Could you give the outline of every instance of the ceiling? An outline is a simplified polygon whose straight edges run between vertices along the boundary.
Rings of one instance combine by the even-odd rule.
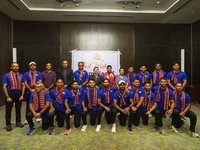
[[[138,8],[135,7],[138,6],[132,3],[124,4],[125,1],[130,3],[130,0],[82,0],[82,2],[74,3],[69,1],[65,2],[65,6],[61,3],[55,0],[0,0],[0,11],[2,12],[14,20],[33,21],[52,21],[75,22],[98,22],[121,23],[173,23],[190,24],[195,22],[200,19],[200,0],[136,0],[140,3]],[[121,1],[123,3],[118,3],[117,1]],[[76,4],[79,4],[78,8]]]

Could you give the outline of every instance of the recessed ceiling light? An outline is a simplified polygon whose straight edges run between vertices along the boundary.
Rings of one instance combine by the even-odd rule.
[[[157,1],[157,4],[161,3],[159,2],[161,1]]]

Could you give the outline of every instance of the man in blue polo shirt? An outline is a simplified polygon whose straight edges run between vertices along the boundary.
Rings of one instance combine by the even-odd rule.
[[[83,114],[83,126],[81,130],[81,131],[85,131],[87,127],[87,123],[86,118],[87,113],[89,112],[90,116],[90,123],[93,127],[96,123],[97,109],[98,107],[97,102],[98,104],[97,97],[99,91],[98,90],[100,89],[95,88],[95,80],[91,79],[90,79],[88,83],[89,88],[84,91],[81,100],[82,98]]]
[[[134,91],[135,95],[134,93],[133,103],[134,101],[134,106],[132,107],[133,113],[133,125],[138,126],[140,121],[140,116],[141,106],[144,100],[145,94],[145,93],[144,89],[141,87],[140,86],[140,80],[138,78],[134,78],[133,81],[133,86],[131,90],[129,91]]]
[[[97,116],[97,127],[96,131],[99,132],[101,128],[101,116],[103,111],[105,111],[106,120],[108,124],[111,124],[112,122],[112,127],[111,132],[116,132],[116,130],[115,125],[116,127],[114,120],[114,115],[112,109],[113,111],[112,107],[113,108],[112,106],[113,102],[113,97],[116,90],[114,87],[110,87],[109,84],[110,84],[110,80],[108,78],[104,78],[106,79],[103,79],[103,88],[99,90],[98,97],[98,103],[99,107],[98,105]]]
[[[58,127],[63,127],[64,125],[64,120],[66,120],[67,130],[66,129],[65,134],[70,133],[71,127],[70,129],[69,121],[67,117],[66,108],[65,103],[66,97],[68,90],[64,88],[64,83],[62,78],[58,78],[56,82],[56,88],[53,89],[50,93],[50,100],[51,98],[49,114],[50,120],[50,127],[49,134],[52,134],[54,129],[54,116],[57,115]]]
[[[172,124],[170,128],[180,128],[183,124],[183,120],[182,122],[181,117],[187,116],[186,117],[190,118],[190,127],[188,131],[193,137],[199,138],[199,135],[195,132],[195,128],[197,120],[197,118],[196,114],[192,111],[190,110],[191,106],[191,102],[190,97],[188,94],[183,91],[183,84],[179,82],[177,82],[175,88],[177,89],[174,91],[175,103],[175,108],[173,112],[172,119]],[[178,131],[177,134],[179,134]]]
[[[132,87],[133,85],[133,80],[137,75],[138,74],[134,73],[134,69],[131,65],[128,69],[128,73],[125,75],[128,79],[129,83],[129,86]]]
[[[124,74],[124,70],[125,69],[121,68],[119,70],[120,75],[117,77],[115,79],[116,88],[119,89],[119,83],[122,79],[125,83],[126,87],[127,90],[129,84],[129,80],[128,79]]]
[[[159,86],[159,82],[160,78],[164,77],[167,78],[167,73],[166,72],[162,70],[162,66],[160,62],[157,62],[155,65],[155,71],[151,73],[153,83],[153,87],[158,86]]]
[[[115,122],[117,112],[120,112],[120,115],[118,116],[119,120],[121,126],[125,126],[126,125],[126,121],[129,115],[128,129],[128,133],[132,134],[132,126],[133,112],[131,108],[133,107],[133,103],[134,91],[130,91],[128,94],[126,89],[125,91],[125,83],[122,79],[119,83],[119,90],[118,90],[114,93],[113,102],[114,122]]]
[[[173,71],[169,72],[167,75],[167,80],[169,87],[173,90],[175,90],[175,87],[176,83],[181,82],[179,83],[183,83],[183,89],[184,89],[187,83],[187,77],[186,73],[179,70],[180,69],[180,65],[179,62],[175,61],[172,65]]]
[[[175,107],[173,91],[167,87],[167,79],[163,77],[163,78],[160,79],[160,86],[158,87],[153,87],[152,91],[156,96],[157,104],[157,108],[151,113],[155,114],[155,124],[154,128],[158,133],[162,134],[162,132],[159,128],[160,126],[161,128],[163,124],[162,122],[162,118],[163,114],[167,113],[168,115],[172,115],[174,107]],[[175,128],[174,130],[173,128],[174,132],[176,132]],[[170,105],[170,110],[169,107],[169,103]]]
[[[22,81],[23,75],[18,72],[19,68],[19,67],[18,63],[15,62],[11,64],[11,71],[8,73],[4,75],[2,83],[3,83],[3,90],[6,97],[6,129],[7,131],[11,131],[12,130],[11,125],[11,113],[13,105],[13,103],[15,103],[16,119],[16,126],[21,128],[25,126],[21,123],[21,107],[22,101],[24,97],[25,87],[24,83]]]
[[[146,65],[142,64],[140,68],[140,73],[138,73],[136,77],[140,80],[140,87],[144,87],[144,83],[147,81],[151,81],[152,83],[152,78],[150,73],[147,72],[147,68]]]
[[[30,129],[27,133],[27,135],[29,135],[33,133],[36,129],[34,126],[33,120],[33,116],[35,118],[42,118],[42,130],[45,130],[49,128],[49,115],[48,117],[50,102],[50,97],[48,92],[43,89],[44,86],[42,82],[38,81],[35,85],[35,92],[34,92],[31,94],[29,104],[30,110],[27,114],[26,116]]]
[[[42,82],[42,76],[40,72],[38,71],[36,71],[36,63],[34,62],[30,62],[29,64],[29,68],[30,70],[24,74],[23,81],[25,83],[26,89],[25,93],[26,105],[26,116],[27,114],[30,110],[29,107],[29,103],[30,97],[33,92],[35,92],[35,85],[37,81],[38,81]],[[35,119],[38,121],[36,122],[40,122],[42,120],[39,118]],[[26,119],[24,123],[27,124],[27,123]]]
[[[78,70],[74,72],[74,80],[78,81],[79,85],[79,88],[81,88],[85,90],[86,89],[86,85],[88,81],[89,75],[88,77],[88,73],[85,69],[84,71],[84,62],[79,62],[78,65]]]
[[[72,85],[72,89],[69,91],[68,91],[65,104],[68,104],[69,105],[66,111],[67,112],[68,120],[70,120],[70,115],[74,114],[74,124],[75,128],[78,128],[80,125],[82,114],[82,103],[81,98],[83,90],[78,88],[79,86],[78,81],[74,80],[76,81],[73,81]],[[85,123],[84,125],[86,125]]]

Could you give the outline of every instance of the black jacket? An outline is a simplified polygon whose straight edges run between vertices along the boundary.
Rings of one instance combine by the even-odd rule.
[[[103,77],[102,76],[98,74],[97,76],[97,80],[96,85],[97,86],[100,88],[102,87]],[[95,75],[93,74],[94,75],[90,75],[89,78],[90,79],[96,80],[95,79]]]
[[[64,85],[68,85],[68,88],[69,90],[73,81],[73,70],[69,68],[67,68],[66,80],[66,84],[65,82]],[[57,72],[57,78],[62,78],[64,82],[64,78],[63,69],[61,68],[62,69],[58,69]]]

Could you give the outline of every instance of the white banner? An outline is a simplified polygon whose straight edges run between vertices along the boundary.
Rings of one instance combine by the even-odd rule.
[[[93,69],[94,67],[98,67],[99,69],[99,74],[103,76],[107,70],[107,65],[111,65],[112,66],[112,70],[116,76],[117,74],[118,76],[120,65],[120,52],[118,51],[84,51],[80,50],[82,51],[72,51],[72,65],[73,71],[76,71],[78,68],[78,62],[83,61],[84,63],[84,70],[86,70],[89,74],[89,75],[93,74]]]

